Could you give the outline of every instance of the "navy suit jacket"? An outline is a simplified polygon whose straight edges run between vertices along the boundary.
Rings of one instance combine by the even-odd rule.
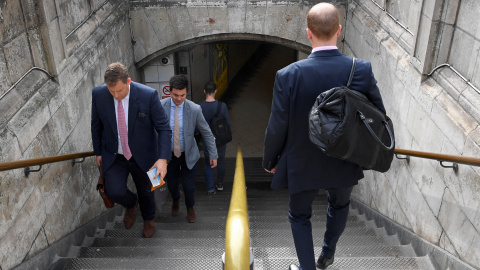
[[[128,135],[129,147],[133,157],[142,170],[146,172],[151,168],[158,159],[169,159],[171,155],[170,143],[171,135],[171,130],[169,124],[169,120],[160,104],[159,96],[156,90],[141,84],[132,81],[130,85],[130,92],[128,114]],[[108,90],[106,84],[93,88],[92,93],[92,106],[91,129],[93,146],[95,155],[102,155],[102,166],[103,172],[106,172],[115,161],[118,149],[118,132],[115,111],[114,99]]]
[[[299,193],[300,191],[347,187],[357,184],[359,179],[363,178],[362,167],[346,161],[327,156],[309,140],[308,131],[308,124],[309,112],[319,94],[334,87],[347,85],[352,63],[352,58],[345,56],[338,50],[315,51],[306,59],[293,63],[277,72],[273,92],[273,99],[271,113],[265,136],[264,146],[263,167],[269,170],[277,166],[271,186],[275,189],[288,187],[291,194]],[[369,62],[357,58],[357,64],[352,83],[350,88],[361,92],[366,95],[369,100],[381,110],[386,112]]]

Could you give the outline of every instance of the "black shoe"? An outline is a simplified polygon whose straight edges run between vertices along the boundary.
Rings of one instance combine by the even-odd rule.
[[[211,196],[216,194],[216,193],[215,189],[214,191],[208,192],[206,192],[206,195]]]
[[[326,269],[329,265],[333,264],[334,260],[334,257],[330,258],[326,258],[321,255],[317,261],[316,267],[319,269]]]
[[[291,266],[290,264],[289,270],[299,270],[300,269],[297,265],[293,264]]]

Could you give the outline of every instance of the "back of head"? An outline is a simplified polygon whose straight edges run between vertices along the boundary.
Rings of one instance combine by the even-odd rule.
[[[187,89],[188,92],[188,80],[186,76],[181,74],[177,75],[175,75],[171,77],[169,81],[170,89],[174,89],[173,88],[180,90],[185,89]]]
[[[216,86],[214,82],[207,82],[204,87],[205,93],[208,95],[214,94],[216,89]]]
[[[340,16],[338,11],[336,7],[332,4],[323,2],[316,5],[311,8],[307,14],[307,26],[310,30],[314,36],[321,40],[327,40],[333,37],[337,32],[339,28],[340,21]]]
[[[124,65],[118,62],[117,62],[110,64],[107,68],[104,75],[104,82],[109,85],[115,85],[119,81],[120,81],[126,84],[129,77],[127,69]]]

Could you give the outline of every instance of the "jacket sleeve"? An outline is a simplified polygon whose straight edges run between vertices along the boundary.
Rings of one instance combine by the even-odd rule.
[[[170,128],[169,120],[166,113],[161,105],[158,94],[155,90],[153,93],[152,91],[151,105],[151,109],[152,113],[151,114],[153,125],[158,135],[158,154],[157,159],[165,159],[169,160],[171,157],[171,140],[172,132]]]
[[[273,97],[271,113],[265,134],[264,147],[263,160],[262,164],[265,169],[270,170],[274,168],[277,164],[287,138],[289,122],[289,112],[290,102],[288,86],[283,82],[282,71],[277,72],[273,92]]]
[[[200,108],[196,111],[196,128],[201,134],[206,145],[203,147],[206,147],[209,154],[210,159],[218,159],[218,155],[214,137],[209,126],[204,117],[201,109],[199,105],[198,107]]]
[[[91,123],[91,131],[92,141],[94,153],[96,156],[100,156],[102,153],[102,138],[103,124],[100,118],[97,109],[98,96],[97,91],[95,88],[92,91],[92,102]]]

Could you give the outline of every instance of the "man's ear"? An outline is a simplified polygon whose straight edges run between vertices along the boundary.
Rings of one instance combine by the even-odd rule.
[[[306,30],[307,32],[308,39],[312,40],[313,36],[313,35],[310,29],[309,30],[308,26]]]
[[[336,34],[337,37],[340,36],[341,31],[342,27],[340,24]]]

